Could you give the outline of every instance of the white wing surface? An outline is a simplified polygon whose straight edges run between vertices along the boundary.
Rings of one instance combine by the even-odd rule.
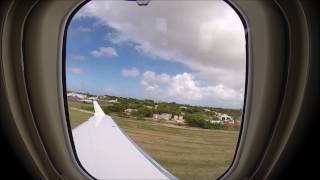
[[[93,176],[98,179],[154,179],[158,180],[171,179],[178,179],[172,175],[145,153],[120,129],[110,116],[106,115],[95,100],[94,103],[95,114],[87,121],[72,130],[76,152],[82,166]]]

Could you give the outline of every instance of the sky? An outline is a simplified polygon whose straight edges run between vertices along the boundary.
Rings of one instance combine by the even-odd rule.
[[[242,108],[244,99],[246,55],[245,48],[245,34],[243,25],[237,14],[229,5],[222,1],[151,1],[148,6],[138,6],[135,1],[90,1],[77,12],[68,26],[66,50],[67,90],[93,93],[100,96],[104,94],[142,99],[152,99],[158,101],[174,102],[194,105],[231,108]]]

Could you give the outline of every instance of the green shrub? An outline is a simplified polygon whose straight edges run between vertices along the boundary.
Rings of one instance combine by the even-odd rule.
[[[120,103],[116,103],[118,104],[114,104],[110,106],[102,106],[103,111],[108,114],[112,113],[116,113],[123,112],[125,109],[126,108],[125,105],[124,105]]]
[[[153,110],[149,108],[145,107],[141,106],[143,107],[138,108],[137,111],[133,111],[132,114],[134,116],[139,117],[137,118],[152,117],[153,115]]]
[[[214,123],[210,123],[210,121],[208,121],[208,117],[205,115],[200,113],[196,113],[194,114],[189,114],[185,116],[185,121],[189,126],[198,127],[206,129],[229,129],[229,126],[225,124]]]
[[[206,116],[202,115],[204,114],[199,114],[197,113],[195,114],[189,114],[185,116],[185,121],[189,126],[198,127],[209,129],[210,127],[210,126],[207,120],[206,121]]]

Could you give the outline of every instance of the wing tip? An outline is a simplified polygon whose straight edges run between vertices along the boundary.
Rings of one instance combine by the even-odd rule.
[[[100,106],[97,101],[93,101],[93,104],[95,112],[94,116],[100,116],[105,115],[105,114]]]

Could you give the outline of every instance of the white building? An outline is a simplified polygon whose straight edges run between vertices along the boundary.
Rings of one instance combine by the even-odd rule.
[[[88,100],[97,101],[98,99],[98,97],[89,97]]]
[[[172,114],[166,113],[162,113],[160,116],[161,119],[170,120],[172,116]]]
[[[174,115],[173,119],[176,120],[183,120],[183,116],[181,115]]]
[[[143,106],[149,109],[153,109],[153,107],[152,106],[144,105]]]
[[[159,118],[159,114],[153,114],[153,119],[158,119]]]
[[[116,99],[112,100],[108,100],[107,102],[112,103],[118,103],[118,100]]]
[[[81,102],[90,104],[93,103],[93,100],[89,99],[82,99]]]
[[[67,97],[72,97],[80,99],[83,99],[87,98],[87,95],[81,94],[80,93],[70,92],[71,93],[67,93]]]
[[[132,109],[128,108],[129,109],[125,109],[124,112],[129,113],[134,112],[132,111],[136,111],[136,109]]]
[[[210,120],[209,122],[213,124],[223,124],[223,121]]]
[[[218,116],[217,116],[219,120],[224,121],[229,121],[234,119],[230,116],[226,114],[224,114],[218,113]]]
[[[174,115],[173,120],[177,123],[184,123],[184,120],[182,115]]]
[[[172,116],[172,114],[166,113],[161,113],[163,114],[159,115],[159,119],[161,119],[170,120]]]

